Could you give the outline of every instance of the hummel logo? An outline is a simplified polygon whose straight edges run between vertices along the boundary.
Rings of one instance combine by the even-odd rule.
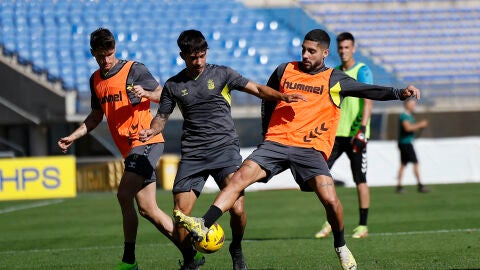
[[[306,142],[310,142],[314,139],[323,134],[322,130],[323,131],[327,131],[328,129],[329,128],[325,128],[325,123],[322,123],[320,129],[317,127],[312,131],[310,131],[308,136],[308,138],[306,134],[303,139],[305,143]]]

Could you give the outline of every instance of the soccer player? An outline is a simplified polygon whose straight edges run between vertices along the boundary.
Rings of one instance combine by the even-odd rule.
[[[356,269],[356,262],[345,241],[344,234],[343,208],[336,194],[334,184],[326,162],[332,149],[340,116],[340,107],[342,99],[347,96],[384,100],[404,99],[410,96],[420,96],[420,91],[412,85],[402,89],[365,84],[358,82],[341,71],[325,67],[324,62],[329,53],[330,38],[326,32],[320,29],[315,29],[306,34],[302,46],[302,61],[285,63],[278,66],[269,79],[268,85],[284,94],[303,94],[307,100],[293,103],[279,102],[274,106],[273,112],[266,108],[262,117],[269,124],[264,140],[243,163],[228,183],[217,196],[214,202],[201,219],[187,216],[180,211],[174,211],[175,221],[192,233],[197,242],[205,237],[209,227],[221,217],[223,213],[230,209],[246,187],[258,181],[267,181],[280,172],[289,168],[302,191],[314,191],[325,208],[328,220],[332,227],[334,239],[334,247],[343,269]]]
[[[414,132],[422,129],[428,126],[427,120],[423,120],[417,123],[415,121],[413,114],[417,103],[415,99],[407,99],[404,103],[404,107],[405,111],[399,116],[399,126],[398,147],[400,151],[401,163],[398,173],[398,182],[396,192],[400,194],[406,192],[402,185],[402,178],[405,167],[409,162],[413,163],[413,169],[417,182],[418,192],[426,193],[430,191],[430,189],[421,183],[418,160],[413,145],[415,135]]]
[[[155,135],[148,143],[139,140],[139,130],[148,128],[153,117],[150,111],[150,101],[159,102],[162,88],[144,65],[138,62],[117,59],[115,55],[116,51],[115,38],[109,29],[100,28],[91,33],[90,40],[91,52],[100,67],[90,76],[91,100],[91,111],[82,124],[68,136],[60,139],[57,144],[65,154],[74,141],[96,128],[105,115],[110,131],[115,143],[125,160],[125,170],[118,188],[117,196],[123,216],[124,250],[122,260],[116,269],[123,270],[138,269],[135,253],[135,247],[138,224],[138,219],[134,204],[134,198],[137,203],[139,214],[148,220],[169,239],[173,240],[174,223],[171,217],[158,208],[156,200],[156,178],[155,171],[156,165],[164,149],[164,140],[162,134]],[[199,265],[205,261],[203,257],[200,253],[197,257]],[[191,252],[195,252],[192,247]]]
[[[327,162],[329,168],[331,169],[337,159],[345,152],[349,159],[354,182],[357,188],[360,215],[359,224],[354,230],[352,238],[363,238],[368,236],[367,220],[370,201],[370,194],[366,179],[367,161],[367,141],[370,135],[370,119],[373,103],[370,99],[351,97],[345,97],[342,102],[341,107],[341,114],[334,145],[330,156]],[[337,47],[338,53],[341,59],[341,64],[334,69],[341,70],[354,79],[362,83],[373,84],[373,77],[370,69],[365,63],[357,62],[354,58],[354,54],[356,50],[354,36],[348,32],[343,32],[337,36]],[[315,238],[325,238],[331,233],[331,227],[327,220],[325,221],[320,231],[315,234]]]
[[[166,81],[161,97],[160,105],[150,129],[141,130],[140,139],[145,142],[161,133],[169,116],[177,103],[184,119],[181,143],[181,158],[174,182],[173,192],[174,196],[174,209],[189,214],[202,190],[209,175],[211,175],[222,190],[231,177],[241,164],[242,160],[240,153],[238,136],[236,132],[231,114],[231,100],[230,91],[235,89],[267,99],[280,100],[288,104],[302,98],[299,92],[288,96],[268,87],[251,82],[229,67],[210,64],[206,62],[208,45],[202,33],[196,30],[186,30],[181,33],[177,40],[181,58],[185,61],[186,68]],[[244,200],[243,191],[240,191],[229,208],[224,210],[230,210],[230,225],[232,229],[232,241],[229,248],[233,263],[233,269],[247,269],[241,245],[247,220],[244,208]],[[189,252],[191,245],[185,231],[177,236],[187,249],[183,254],[186,268],[192,256]]]

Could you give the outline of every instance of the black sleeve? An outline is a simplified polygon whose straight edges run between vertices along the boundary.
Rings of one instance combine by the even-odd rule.
[[[271,116],[277,104],[277,101],[270,101],[262,99],[261,108],[262,130],[262,136],[265,136],[267,131]],[[280,88],[280,80],[285,70],[287,63],[279,65],[271,75],[266,85],[278,91]]]
[[[343,97],[352,96],[350,97],[366,98],[374,100],[379,100],[383,101],[388,100],[394,100],[405,99],[402,94],[403,89],[398,89],[391,87],[387,87],[369,84],[362,83],[357,81],[346,74],[342,71],[338,70],[333,70],[330,82],[330,88],[336,87],[337,83],[340,88],[340,95]]]
[[[159,107],[157,111],[157,114],[171,114],[175,108],[176,104],[175,100],[172,94],[168,85],[168,81],[167,81],[162,90],[161,96],[160,99]]]
[[[96,94],[94,90],[93,81],[94,75],[92,74],[89,81],[90,86],[91,98],[91,109],[94,110],[102,110],[100,103]]]

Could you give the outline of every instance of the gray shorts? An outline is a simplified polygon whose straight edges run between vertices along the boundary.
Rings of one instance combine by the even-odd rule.
[[[267,178],[260,180],[263,182],[268,182],[271,178],[287,169],[290,169],[295,180],[303,192],[304,191],[312,191],[307,182],[316,176],[323,175],[331,177],[331,175],[326,162],[321,152],[311,148],[304,148],[285,145],[270,141],[266,141],[261,144],[258,147],[247,159],[255,162],[267,172]]]
[[[182,157],[180,161],[178,170],[175,178],[172,192],[175,193],[188,192],[192,190],[199,194],[200,194],[209,175],[213,177],[218,186],[222,187],[224,181],[228,175],[237,171],[242,161],[238,144],[231,144],[208,152],[201,158],[188,158]]]
[[[144,185],[154,182],[156,182],[156,170],[157,164],[164,150],[164,143],[155,143],[146,145],[134,147],[125,159],[124,163],[125,165],[125,171],[133,172],[144,177],[145,179]]]

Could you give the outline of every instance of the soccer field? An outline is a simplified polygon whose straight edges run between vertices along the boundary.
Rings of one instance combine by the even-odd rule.
[[[407,187],[407,193],[402,195],[395,194],[392,187],[371,188],[372,203],[369,221],[370,236],[365,239],[350,239],[351,230],[357,225],[358,217],[356,189],[336,188],[344,206],[347,243],[355,256],[360,269],[480,269],[480,184],[432,185],[433,192],[428,194],[417,193],[414,187]],[[113,269],[121,258],[123,245],[120,212],[114,193],[87,193],[72,199],[56,200],[0,202],[0,269]],[[339,264],[333,250],[333,238],[316,240],[312,237],[325,219],[324,210],[313,193],[304,193],[294,190],[249,192],[246,201],[248,222],[244,245],[244,252],[250,269],[339,269]],[[178,269],[178,260],[182,257],[174,246],[149,223],[141,218],[137,246],[137,259],[141,269]],[[228,249],[224,247],[218,253],[206,255],[207,263],[202,269],[232,269]],[[202,215],[214,198],[214,194],[202,194],[194,211],[195,215]],[[170,192],[160,191],[158,195],[159,206],[170,213],[173,204]],[[226,231],[227,242],[230,237],[228,215],[224,215],[219,222]]]

